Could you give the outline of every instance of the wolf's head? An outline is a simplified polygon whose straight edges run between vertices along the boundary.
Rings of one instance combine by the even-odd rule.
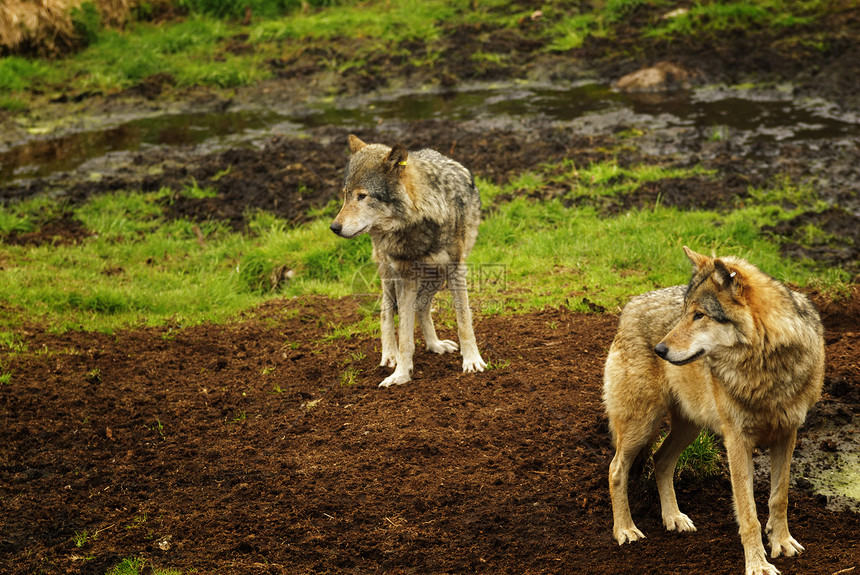
[[[342,191],[344,199],[343,206],[330,227],[333,232],[345,238],[352,238],[375,229],[385,228],[393,223],[401,213],[408,198],[404,191],[402,179],[406,170],[408,152],[402,144],[397,144],[392,148],[379,144],[367,144],[355,136],[350,134],[348,141],[351,154],[347,167]]]
[[[721,348],[730,347],[747,341],[747,336],[754,327],[754,319],[746,298],[755,268],[740,258],[713,258],[695,252],[684,246],[685,253],[695,268],[684,299],[683,311],[680,321],[657,345],[654,350],[660,357],[676,365],[684,365],[707,355]]]

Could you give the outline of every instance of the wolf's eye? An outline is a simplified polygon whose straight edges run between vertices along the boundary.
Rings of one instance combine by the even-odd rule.
[[[696,321],[701,319],[704,317],[705,317],[703,313],[699,312],[695,312],[693,316],[693,320]]]
[[[358,201],[364,200],[367,196],[367,194],[365,193],[358,193],[356,197]]]

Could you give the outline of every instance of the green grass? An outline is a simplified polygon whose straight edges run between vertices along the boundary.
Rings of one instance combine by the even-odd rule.
[[[605,22],[595,14],[580,14],[564,18],[553,27],[550,32],[551,41],[548,46],[548,50],[562,52],[580,48],[589,36],[605,37],[607,32]]]
[[[274,17],[284,13],[294,11],[306,7],[317,7],[334,6],[341,3],[336,0],[178,0],[177,4],[179,8],[186,10],[193,14],[204,14],[219,18],[244,18],[246,8],[251,10],[252,14],[258,17]]]
[[[540,41],[547,51],[566,52],[580,47],[590,38],[614,39],[636,11],[667,12],[674,6],[667,0],[608,0],[573,6],[544,5],[539,24],[524,30],[521,25],[534,11],[505,0],[405,0],[397,3],[386,0],[180,0],[177,7],[188,15],[168,22],[148,23],[145,3],[134,13],[140,20],[133,20],[122,30],[108,29],[93,24],[91,16],[80,12],[78,20],[90,44],[84,49],[64,59],[42,60],[13,56],[0,59],[0,109],[25,111],[29,94],[97,91],[109,94],[133,86],[155,73],[169,73],[179,87],[202,85],[229,88],[256,83],[272,76],[270,61],[291,60],[310,51],[319,65],[339,74],[354,70],[365,71],[369,60],[383,53],[418,67],[434,68],[441,65],[446,35],[461,33],[463,25],[481,29],[508,29]],[[716,35],[734,29],[764,30],[808,27],[834,8],[823,0],[772,0],[723,2],[705,0],[695,3],[687,12],[670,19],[655,19],[639,31],[646,39],[671,40],[701,33]],[[506,55],[478,50],[469,56],[478,67],[505,65]],[[825,48],[828,38],[806,32],[793,41]],[[238,37],[246,37],[253,48],[236,55],[228,47]],[[248,25],[242,25],[246,6],[251,8],[253,19]]]
[[[381,292],[367,235],[347,241],[329,232],[329,215],[295,227],[265,212],[251,213],[248,231],[238,234],[220,223],[165,219],[163,212],[173,193],[164,190],[150,193],[126,192],[99,195],[73,209],[45,200],[33,200],[0,208],[0,222],[11,228],[38,229],[47,214],[71,213],[92,233],[74,245],[17,246],[0,244],[0,253],[7,282],[0,283],[0,300],[6,308],[0,323],[0,351],[14,354],[22,342],[13,335],[23,323],[45,321],[56,331],[75,329],[111,331],[128,326],[168,326],[173,329],[202,322],[224,322],[272,297],[316,294],[336,298],[371,293],[359,301],[364,315],[359,326],[335,325],[326,327],[332,339],[348,336],[355,328],[367,333],[377,329],[375,294]],[[685,244],[701,252],[743,256],[780,280],[837,292],[850,281],[844,271],[781,256],[776,239],[760,230],[804,211],[824,209],[811,188],[780,179],[752,193],[744,206],[731,212],[683,211],[658,205],[609,217],[589,205],[569,209],[563,200],[577,193],[596,197],[624,195],[645,182],[668,177],[710,176],[699,169],[683,170],[647,165],[622,168],[611,160],[579,169],[567,164],[549,165],[499,186],[477,178],[487,210],[475,249],[469,259],[470,298],[481,313],[507,313],[562,305],[585,312],[597,306],[616,311],[633,295],[664,286],[686,283],[690,269],[680,247]],[[556,188],[565,182],[571,191],[552,201],[533,201],[522,195],[550,184]],[[805,234],[810,242],[823,242],[820,230],[811,229]],[[181,194],[211,194],[193,184]]]
[[[90,534],[85,528],[84,530],[75,532],[72,538],[72,540],[76,547],[80,548],[84,546],[92,540],[97,538],[97,533]]]
[[[239,57],[222,51],[218,46],[238,32],[235,26],[210,17],[198,16],[185,21],[162,26],[139,24],[132,33],[110,30],[101,34],[97,42],[84,51],[63,62],[68,75],[74,78],[88,72],[84,78],[74,81],[78,89],[108,91],[129,87],[156,73],[170,73],[178,86],[210,85],[224,87],[246,85],[269,77],[270,73],[255,54]]]
[[[732,30],[741,30],[755,28],[770,28],[774,29],[806,26],[814,23],[818,13],[826,6],[824,0],[808,0],[791,2],[786,0],[746,0],[733,2],[712,1],[695,3],[687,12],[665,21],[646,32],[645,36],[666,39],[704,33],[717,34]]]
[[[612,160],[579,167],[569,161],[553,164],[544,164],[539,171],[525,172],[513,180],[508,187],[519,193],[534,193],[550,183],[558,187],[566,187],[570,190],[560,197],[568,199],[588,198],[593,199],[608,196],[618,196],[635,191],[644,183],[667,179],[681,179],[696,176],[714,176],[716,172],[707,170],[699,166],[692,168],[677,168],[643,164],[627,168],[620,167],[616,161]]]
[[[675,472],[675,477],[690,476],[695,479],[703,479],[723,473],[721,449],[722,442],[719,437],[704,429],[681,454],[676,465]],[[667,436],[664,432],[659,439],[652,445],[651,453],[655,453]],[[654,473],[652,468],[649,473]]]
[[[331,43],[335,52],[340,53],[340,41],[351,40],[361,43],[361,50],[348,50],[336,60],[329,60],[329,68],[340,73],[359,66],[367,55],[377,51],[394,51],[403,40],[418,40],[429,45],[442,37],[442,24],[465,10],[480,20],[481,10],[471,10],[468,0],[409,0],[402,2],[310,2],[307,6],[331,6],[318,9],[295,10],[305,4],[296,0],[259,0],[248,2],[233,0],[184,0],[179,4],[190,11],[190,17],[166,23],[131,22],[124,30],[100,29],[87,48],[65,59],[52,61],[14,57],[0,59],[0,106],[13,110],[22,108],[23,99],[14,95],[29,92],[54,92],[59,90],[113,92],[133,86],[155,73],[169,73],[179,87],[203,85],[227,88],[251,84],[270,77],[269,59],[296,53],[313,43]],[[240,34],[247,34],[255,49],[239,56],[226,50],[227,43]],[[244,15],[245,5],[250,5],[256,20],[245,27],[232,18]]]
[[[235,270],[244,252],[253,248],[251,237],[230,233],[219,223],[195,224],[186,220],[163,221],[159,194],[119,193],[96,197],[75,210],[75,216],[94,234],[77,245],[28,247],[3,246],[7,280],[0,288],[0,299],[21,312],[20,322],[24,317],[48,321],[58,331],[72,328],[110,330],[126,325],[158,325],[223,319],[259,301],[259,297],[244,286]],[[206,242],[199,242],[198,230]]]
[[[601,3],[596,3],[591,12],[569,13],[563,13],[548,30],[546,34],[548,41],[547,50],[562,52],[580,48],[589,37],[605,38],[614,34],[614,27],[627,18],[639,7],[648,4],[649,0],[608,0]],[[660,5],[667,4],[658,0],[649,3]]]
[[[24,58],[16,56],[0,57],[0,93],[7,92],[22,92],[39,86],[57,75],[55,67],[45,61]]]
[[[397,3],[378,2],[358,3],[316,12],[295,13],[279,19],[267,21],[253,27],[250,32],[252,41],[259,42],[275,40],[340,39],[375,39],[384,44],[394,44],[402,41],[419,39],[429,44],[441,37],[441,23],[451,18],[460,10],[467,8],[468,2],[461,0],[405,0]]]
[[[650,210],[635,210],[614,218],[601,218],[594,208],[583,208],[575,211],[564,208],[558,200],[540,204],[523,199],[514,199],[484,223],[478,244],[471,258],[472,264],[491,263],[505,267],[510,288],[493,294],[494,286],[483,286],[477,297],[503,298],[508,309],[532,309],[562,303],[582,311],[590,309],[581,298],[608,309],[616,309],[632,295],[664,286],[684,283],[688,280],[689,265],[680,248],[686,244],[700,251],[739,255],[749,259],[776,277],[805,285],[818,273],[802,262],[784,259],[773,242],[762,236],[753,221],[770,222],[777,214],[767,216],[757,209],[746,209],[723,215],[704,211],[686,212],[660,207]]]
[[[105,575],[182,575],[182,571],[170,568],[161,568],[153,566],[150,567],[149,563],[145,558],[125,558],[112,568],[105,572]]]
[[[250,84],[270,77],[271,72],[264,63],[265,55],[254,53],[238,56],[224,50],[225,42],[242,31],[238,25],[202,15],[163,25],[144,23],[133,23],[125,30],[102,30],[92,44],[85,49],[65,59],[50,61],[11,57],[0,60],[0,93],[51,92],[62,90],[113,92],[135,85],[154,73],[170,74],[179,87],[202,85],[230,87]],[[16,107],[16,99],[7,94],[5,107]]]

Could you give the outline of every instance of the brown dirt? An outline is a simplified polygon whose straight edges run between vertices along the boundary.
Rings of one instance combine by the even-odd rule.
[[[361,336],[325,341],[332,323],[356,321],[361,313],[355,300],[303,299],[273,301],[225,326],[149,329],[106,335],[87,333],[51,334],[38,325],[25,331],[29,354],[3,358],[15,377],[0,389],[4,449],[0,453],[0,571],[7,573],[103,573],[124,557],[144,557],[154,565],[204,573],[685,573],[705,568],[713,574],[739,573],[743,562],[727,477],[678,481],[679,501],[698,526],[697,533],[681,535],[664,532],[653,479],[633,481],[633,513],[647,540],[619,548],[612,539],[606,475],[612,452],[600,398],[602,367],[617,319],[609,314],[580,315],[559,308],[524,315],[479,317],[476,326],[481,349],[494,368],[482,374],[460,374],[459,357],[417,353],[415,380],[394,390],[376,388],[388,370],[378,367],[378,340]],[[856,565],[860,514],[827,511],[826,502],[801,489],[791,489],[792,534],[808,548],[800,557],[774,561],[782,573],[829,574]],[[857,301],[853,302],[853,329],[829,330],[827,384],[857,389],[860,379]],[[857,394],[835,399],[827,392],[812,416],[838,408],[858,413]],[[759,513],[766,515],[767,483],[757,485]],[[72,538],[83,531],[96,535],[78,548]],[[345,383],[343,373],[354,370],[355,382]]]

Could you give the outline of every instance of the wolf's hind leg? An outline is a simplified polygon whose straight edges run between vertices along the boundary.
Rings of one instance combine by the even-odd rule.
[[[673,482],[675,470],[679,456],[688,445],[695,439],[699,432],[699,428],[677,412],[673,412],[671,416],[671,428],[669,433],[654,456],[655,473],[661,504],[663,522],[667,530],[683,532],[697,530],[688,516],[680,512],[677,502]]]
[[[645,538],[644,534],[635,526],[630,510],[628,498],[628,484],[630,469],[639,452],[646,447],[658,424],[662,414],[655,410],[653,413],[642,414],[642,418],[635,421],[619,421],[610,414],[610,424],[613,428],[616,445],[616,453],[610,465],[609,472],[609,484],[614,522],[613,529],[613,534],[619,545]]]
[[[448,274],[448,284],[451,292],[457,319],[460,347],[463,359],[463,372],[475,372],[484,371],[487,365],[482,358],[478,349],[472,322],[472,318],[467,291],[466,268],[465,264],[460,263],[452,266]]]
[[[804,551],[804,547],[793,538],[789,532],[787,516],[788,500],[788,488],[791,459],[796,439],[796,430],[792,430],[787,436],[773,443],[770,447],[771,469],[771,493],[769,503],[769,517],[766,527],[771,548],[771,557],[775,558],[781,555],[794,556]]]
[[[449,340],[439,340],[432,320],[431,311],[433,298],[438,289],[434,283],[426,282],[421,285],[418,293],[417,308],[418,320],[421,327],[427,350],[434,353],[439,354],[451,353],[457,351],[458,347],[456,342]]]

